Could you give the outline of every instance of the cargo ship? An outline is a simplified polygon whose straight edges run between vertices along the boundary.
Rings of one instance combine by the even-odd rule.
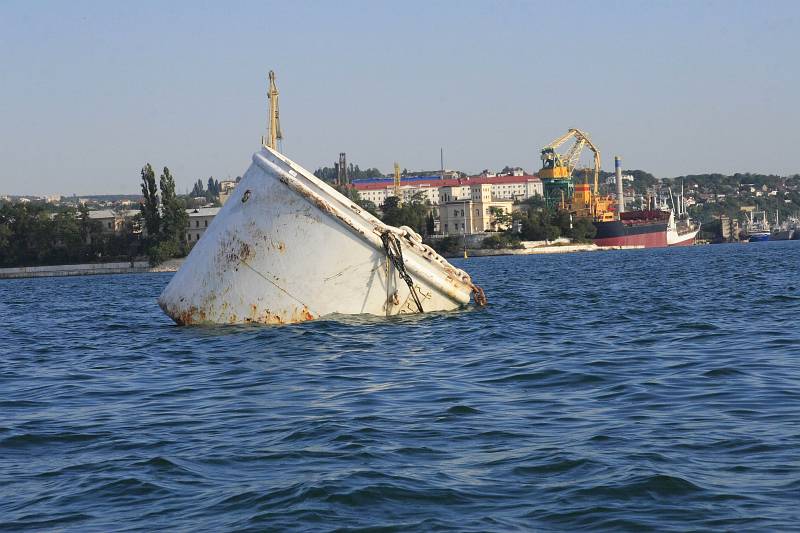
[[[800,239],[800,220],[794,217],[778,225],[777,223],[770,236],[770,240],[776,241],[783,240],[796,240]]]
[[[676,221],[675,213],[671,210],[646,210],[642,211],[621,212],[619,220],[607,221],[594,221],[593,223],[597,231],[593,242],[599,246],[637,246],[647,248],[673,246],[686,246],[693,245],[700,228],[687,218]]]
[[[765,211],[751,211],[748,215],[745,231],[749,242],[765,242],[770,240],[771,233],[769,224]]]

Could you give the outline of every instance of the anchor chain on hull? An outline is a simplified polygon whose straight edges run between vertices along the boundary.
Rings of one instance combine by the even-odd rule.
[[[400,276],[406,283],[413,298],[419,312],[422,313],[424,312],[421,302],[415,290],[413,280],[406,270],[400,241],[397,236],[388,230],[381,233],[381,238],[385,252]]]
[[[386,230],[381,233],[381,238],[384,250],[388,258],[392,263],[399,275],[406,283],[413,298],[419,312],[424,313],[423,308],[420,300],[414,288],[413,280],[406,270],[403,257],[401,241],[393,232]],[[487,298],[482,288],[476,284],[470,282],[475,303],[482,308],[488,304]]]
[[[472,290],[473,298],[475,302],[478,306],[483,307],[487,305],[488,301],[484,291],[481,287],[473,283],[472,286]]]

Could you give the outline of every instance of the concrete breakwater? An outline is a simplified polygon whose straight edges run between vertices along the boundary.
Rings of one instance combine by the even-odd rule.
[[[645,246],[599,246],[592,244],[569,244],[567,245],[558,245],[527,247],[516,249],[507,248],[495,249],[467,249],[468,256],[478,257],[483,256],[513,255],[553,254],[611,250],[641,249]]]
[[[64,265],[56,265],[27,267],[5,268],[0,269],[0,279],[72,276],[112,274],[124,274],[148,272],[172,272],[177,270],[183,259],[173,259],[152,268],[147,261],[120,262]]]
[[[592,243],[573,243],[571,239],[562,237],[552,240],[528,241],[519,241],[519,248],[483,248],[484,240],[491,234],[477,233],[460,237],[466,241],[467,254],[471,257],[515,255],[555,254],[564,253],[615,250],[638,249],[645,248],[641,245],[598,246]],[[445,255],[451,257],[459,257],[463,256],[463,251],[451,251]],[[446,238],[445,236],[434,236],[430,238],[434,243]]]

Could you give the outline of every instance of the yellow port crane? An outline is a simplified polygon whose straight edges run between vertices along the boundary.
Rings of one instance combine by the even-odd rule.
[[[275,81],[275,75],[273,71],[269,71],[268,78],[269,82],[268,91],[269,108],[268,129],[268,134],[265,141],[262,137],[262,143],[273,150],[277,150],[277,141],[282,139],[282,134],[280,126],[278,99],[279,93]]]
[[[399,165],[396,161],[394,164],[394,183],[393,181],[394,189],[394,196],[398,198],[398,202],[402,200],[401,193],[401,174]]]
[[[542,167],[538,174],[544,185],[546,199],[552,206],[559,202],[561,207],[580,217],[589,217],[603,221],[615,219],[613,200],[609,197],[599,195],[599,176],[601,165],[600,152],[585,132],[572,127],[566,134],[556,139],[541,150]],[[585,147],[589,148],[593,154],[594,169],[586,169],[593,172],[593,186],[591,191],[588,183],[574,185],[572,178],[575,168]],[[574,143],[565,153],[561,154],[555,151],[570,139],[574,139]],[[566,203],[569,198],[569,207]]]
[[[577,164],[584,147],[588,147],[594,154],[594,185],[593,190],[594,194],[598,194],[599,182],[599,175],[601,164],[599,151],[585,132],[575,128],[570,128],[566,134],[556,139],[541,150],[542,168],[539,173],[540,180],[571,181],[573,170]],[[566,153],[560,154],[555,150],[574,137],[575,141]]]

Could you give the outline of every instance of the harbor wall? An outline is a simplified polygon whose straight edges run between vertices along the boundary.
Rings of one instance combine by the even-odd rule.
[[[148,272],[168,272],[177,270],[183,259],[171,260],[152,268],[147,261],[120,262],[65,265],[57,265],[26,267],[6,268],[0,269],[0,279],[28,278],[37,277],[54,277],[111,274],[124,274]]]
[[[496,256],[505,255],[528,255],[568,253],[613,250],[641,249],[645,246],[599,246],[592,244],[575,244],[573,245],[562,245],[546,246],[526,247],[519,249],[468,249],[468,255],[471,257]]]

